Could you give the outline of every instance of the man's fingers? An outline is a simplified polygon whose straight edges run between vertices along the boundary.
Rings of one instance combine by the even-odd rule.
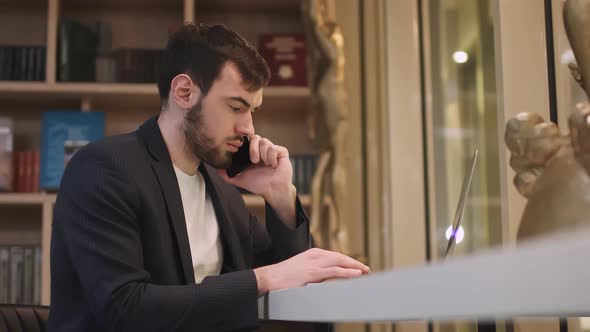
[[[278,167],[278,160],[281,158],[288,157],[289,155],[288,151],[284,146],[275,145],[269,140],[258,135],[254,135],[251,139],[250,156],[251,161],[255,164],[262,162],[267,166],[270,166],[274,168]]]
[[[275,146],[272,147],[268,149],[268,154],[267,158],[272,168],[276,168],[278,165],[278,151]]]
[[[283,147],[284,146],[275,145],[275,147],[278,152],[278,159],[286,157],[289,157],[289,153],[287,148]]]
[[[250,158],[252,162],[252,163],[256,164],[260,162],[260,153],[259,146],[261,138],[259,135],[255,135],[251,138],[250,147]]]
[[[342,278],[352,278],[360,276],[364,273],[360,269],[338,267],[336,266],[332,266],[318,270],[317,275],[312,279],[315,279],[309,282],[319,282],[331,279]]]
[[[350,257],[343,254],[337,252],[325,251],[326,256],[322,258],[322,266],[326,267],[333,266],[340,266],[338,267],[357,269],[362,271],[365,273],[371,272],[370,271],[369,267],[358,261]]]
[[[268,158],[268,153],[271,148],[272,150],[272,144],[268,139],[264,138],[263,137],[260,141],[260,147],[259,145],[260,153],[260,157],[262,161],[265,165],[269,166],[270,162]]]

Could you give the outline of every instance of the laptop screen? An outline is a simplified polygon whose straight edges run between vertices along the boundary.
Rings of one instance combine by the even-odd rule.
[[[459,199],[452,227],[452,231],[448,241],[447,248],[444,257],[447,257],[454,247],[456,240],[456,235],[459,229],[461,222],[463,212],[467,195],[470,189],[471,183],[474,173],[478,157],[478,150],[476,149],[471,160],[470,166],[465,174]]]

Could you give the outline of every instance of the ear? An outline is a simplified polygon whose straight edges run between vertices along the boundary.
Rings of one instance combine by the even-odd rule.
[[[198,98],[200,94],[200,89],[194,84],[189,76],[185,74],[179,74],[172,80],[171,85],[171,94],[170,99],[174,101],[181,109],[188,109],[193,106],[194,102],[199,99]]]

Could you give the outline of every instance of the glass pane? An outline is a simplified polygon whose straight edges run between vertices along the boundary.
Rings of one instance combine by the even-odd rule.
[[[430,0],[428,16],[430,39],[430,55],[432,103],[431,114],[426,114],[432,123],[432,133],[428,133],[433,153],[428,159],[433,165],[434,174],[429,174],[429,184],[434,189],[431,216],[431,232],[435,232],[435,243],[430,244],[437,258],[441,258],[445,252],[464,177],[468,170],[474,150],[479,149],[479,157],[463,214],[462,227],[457,234],[457,243],[453,255],[464,255],[501,243],[502,235],[501,222],[498,133],[494,49],[493,22],[490,0]],[[463,321],[459,322],[435,324],[441,332],[466,332],[478,330],[478,323]]]
[[[562,133],[565,134],[569,132],[568,119],[570,115],[575,109],[577,104],[588,100],[584,91],[572,76],[568,64],[576,62],[572,49],[565,31],[563,17],[564,1],[551,1],[552,11],[555,64],[555,83],[557,102],[558,124]],[[590,317],[576,318],[568,319],[568,331],[575,331],[590,332]]]
[[[436,235],[436,243],[431,243],[438,257],[443,256],[447,245],[448,229],[452,223],[460,194],[463,179],[467,171],[474,150],[479,148],[479,158],[472,184],[466,203],[462,223],[462,228],[457,235],[455,255],[468,254],[500,243],[502,238],[498,149],[498,131],[492,11],[489,0],[431,0],[429,4],[430,50],[429,54],[432,82],[432,113],[429,117],[432,122],[433,131],[430,135],[434,153],[428,160],[433,163],[434,174],[429,174],[429,184],[434,186],[434,201],[435,211],[430,211],[436,223],[431,229]]]
[[[566,34],[563,21],[563,1],[552,1],[552,10],[555,63],[555,72],[556,70],[555,82],[557,98],[557,110],[559,114],[559,126],[563,133],[569,131],[568,126],[567,119],[575,107],[577,103],[588,100],[583,90],[573,77],[567,64],[576,63],[576,61]]]

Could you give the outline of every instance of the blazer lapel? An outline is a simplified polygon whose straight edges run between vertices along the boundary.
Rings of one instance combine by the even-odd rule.
[[[205,180],[207,191],[211,198],[214,208],[219,226],[221,239],[224,245],[224,265],[227,272],[242,270],[247,268],[243,255],[243,251],[240,245],[240,241],[235,229],[234,224],[225,211],[229,211],[229,207],[226,200],[220,199],[223,195],[222,179],[216,174],[214,168],[202,162],[199,168]]]
[[[189,243],[185,219],[179,187],[168,151],[156,121],[157,117],[153,117],[144,124],[140,129],[140,134],[145,139],[148,150],[154,158],[151,166],[157,178],[165,200],[170,222],[175,234],[178,250],[186,284],[194,283],[195,282]]]

